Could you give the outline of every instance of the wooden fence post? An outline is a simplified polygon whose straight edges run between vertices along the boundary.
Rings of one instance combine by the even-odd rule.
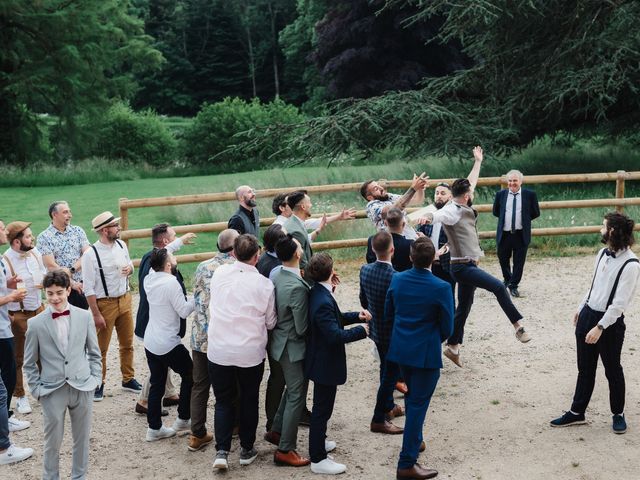
[[[123,204],[128,198],[119,198],[119,204],[120,226],[122,232],[128,230],[128,209]],[[125,238],[124,241],[128,248],[129,246],[129,240]]]
[[[625,188],[625,184],[626,172],[623,170],[617,170],[616,189],[616,199],[620,199],[624,198]],[[616,211],[623,214],[624,207],[623,205],[616,206]]]

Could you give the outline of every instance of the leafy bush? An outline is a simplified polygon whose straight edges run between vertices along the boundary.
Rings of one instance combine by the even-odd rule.
[[[182,150],[187,162],[194,165],[223,166],[230,170],[255,169],[285,159],[291,158],[291,152],[283,152],[284,138],[276,134],[282,125],[292,125],[304,120],[297,108],[278,99],[268,103],[262,103],[257,99],[248,102],[238,98],[226,98],[222,101],[212,104],[205,103],[191,125],[185,129],[182,139]],[[256,146],[250,141],[252,132],[268,130],[274,132],[270,142]],[[243,148],[233,148],[241,142]]]
[[[127,104],[117,103],[110,107],[103,118],[93,122],[95,125],[84,125],[85,128],[94,128],[94,144],[89,154],[116,160],[123,160],[134,163],[145,163],[157,167],[166,166],[175,160],[177,141],[161,118],[151,110],[140,112],[134,112]]]

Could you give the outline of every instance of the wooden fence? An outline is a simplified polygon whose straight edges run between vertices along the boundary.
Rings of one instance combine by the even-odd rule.
[[[640,197],[625,198],[625,181],[640,180],[640,171],[631,172],[619,171],[614,173],[565,174],[555,175],[534,175],[526,177],[526,185],[539,184],[609,182],[615,182],[615,198],[579,200],[549,201],[540,202],[540,209],[590,208],[597,207],[613,207],[622,212],[625,206],[640,205]],[[129,230],[129,209],[163,206],[171,206],[236,200],[234,191],[217,193],[135,199],[120,198],[119,202],[121,237],[127,244],[130,239],[151,237],[151,228]],[[309,194],[354,191],[358,191],[362,183],[349,183],[299,187],[286,187],[257,190],[256,195],[261,198],[274,196],[284,191],[307,190]],[[546,228],[532,228],[532,235],[537,236],[562,235],[595,233],[601,229],[600,225],[589,226]],[[227,228],[227,221],[200,224],[173,226],[177,234],[209,232],[219,232]],[[366,246],[367,238],[354,239],[314,242],[314,250],[320,250]],[[198,262],[211,258],[217,252],[203,252],[194,254],[176,255],[179,263]],[[506,189],[506,176],[480,178],[477,186],[501,186]],[[412,181],[386,181],[387,188],[408,188]],[[432,187],[441,182],[451,183],[454,179],[430,179],[427,187]],[[480,239],[495,238],[495,231],[479,231]],[[492,204],[474,206],[480,212],[492,212]],[[275,220],[271,217],[261,219],[260,226],[268,226]],[[366,218],[366,210],[358,210],[355,218]],[[408,213],[419,208],[407,208]],[[133,264],[138,265],[140,259],[136,259]],[[635,229],[640,230],[640,222]]]

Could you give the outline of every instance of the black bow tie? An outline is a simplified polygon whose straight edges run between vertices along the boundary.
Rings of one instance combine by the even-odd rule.
[[[613,258],[616,258],[616,256],[614,252],[607,248],[604,251],[605,255],[610,256]]]

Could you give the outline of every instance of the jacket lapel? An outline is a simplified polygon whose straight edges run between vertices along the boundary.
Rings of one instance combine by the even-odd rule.
[[[54,324],[55,320],[52,317],[52,312],[51,307],[47,307],[46,311],[47,315],[44,322],[46,326],[47,330],[58,350],[62,353],[62,347],[59,341],[57,330]],[[71,328],[71,319],[70,321],[70,330]]]

